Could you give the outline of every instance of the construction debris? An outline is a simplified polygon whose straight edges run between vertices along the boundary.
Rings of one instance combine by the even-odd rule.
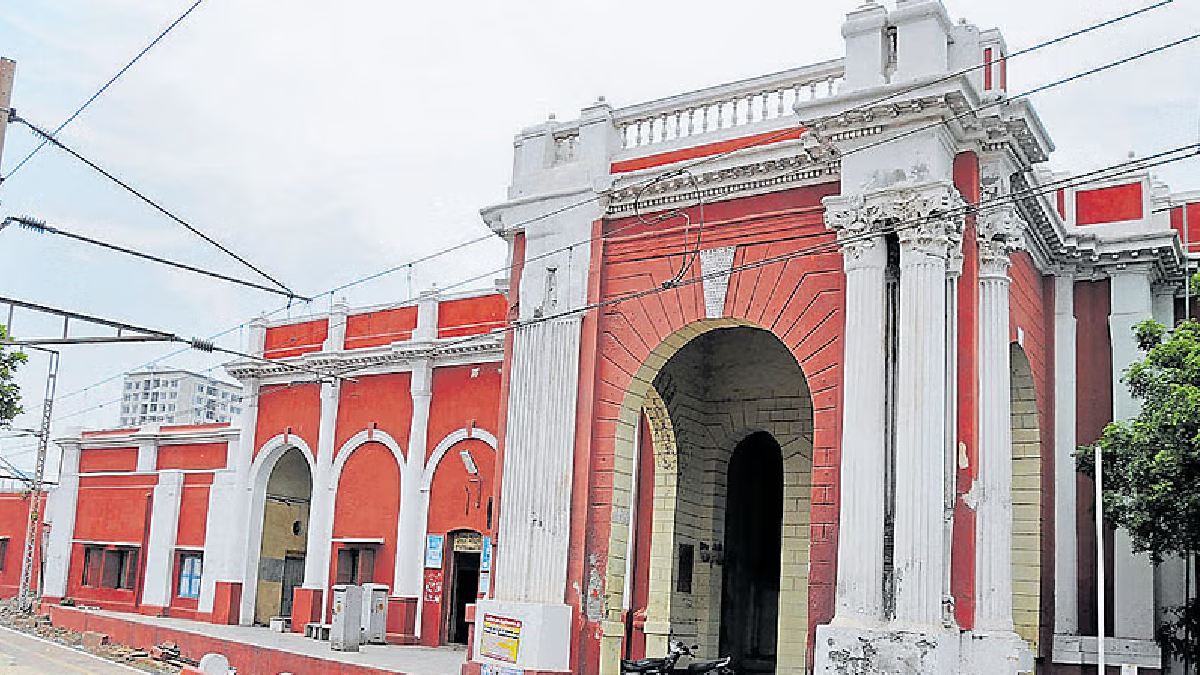
[[[108,635],[90,631],[85,634],[53,626],[47,615],[29,614],[19,611],[15,599],[0,600],[0,625],[15,630],[42,638],[69,648],[88,652],[100,657],[150,673],[174,675],[180,673],[183,665],[195,665],[195,661],[186,658],[179,654],[178,646],[168,643],[170,647],[165,653],[170,657],[166,659],[155,659],[150,651],[112,643]]]

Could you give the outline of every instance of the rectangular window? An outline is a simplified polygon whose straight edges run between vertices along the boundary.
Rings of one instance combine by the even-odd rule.
[[[372,582],[374,577],[375,548],[371,546],[347,546],[338,550],[336,584],[360,584]]]
[[[679,551],[677,587],[677,592],[686,593],[692,593],[692,584],[694,561],[694,546],[690,544],[679,544]]]
[[[136,583],[137,573],[137,550],[125,548],[108,548],[101,546],[87,546],[84,550],[84,560],[82,584],[86,586],[116,589],[132,589]]]
[[[179,561],[179,580],[177,593],[180,598],[199,598],[202,569],[202,553],[196,553],[188,552],[180,554]]]
[[[7,553],[9,538],[0,538],[0,572],[4,571],[6,567]]]
[[[100,586],[100,572],[104,550],[102,547],[92,546],[87,546],[84,550],[84,556],[83,573],[81,583],[85,586]]]

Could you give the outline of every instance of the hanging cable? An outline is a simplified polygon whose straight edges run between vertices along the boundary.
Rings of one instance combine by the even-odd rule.
[[[1113,25],[1171,4],[1174,0],[1162,0],[1151,5],[1065,33],[993,60],[991,64],[983,63],[960,69],[931,81],[919,83],[820,118],[826,121],[857,111],[863,111],[880,104],[943,82],[949,81],[999,62],[1004,62]],[[489,233],[414,260],[362,277],[318,293],[315,297],[332,294],[404,269],[412,270],[412,266],[469,246],[494,239],[494,235]],[[610,193],[610,188],[588,198],[552,210],[508,226],[508,229],[516,229],[591,203]],[[742,145],[721,153],[700,158],[685,165],[685,169],[721,159],[752,146]],[[459,287],[512,269],[512,264],[453,284],[449,288]],[[86,387],[64,394],[61,398],[76,396],[92,388],[119,379],[124,373],[117,373]],[[759,139],[752,145],[757,146],[795,134],[795,128],[788,128],[765,139]],[[164,355],[148,362],[141,367],[153,365],[188,351],[181,349]],[[542,256],[573,249],[597,239],[593,237],[555,250]],[[246,326],[250,322],[243,322],[210,337],[217,339]],[[290,304],[265,314],[269,317],[285,310]],[[415,300],[415,293],[411,297],[397,304],[406,304]],[[654,176],[633,185],[655,181]],[[599,236],[612,236],[613,231]]]
[[[54,146],[66,152],[119,186],[143,202],[239,262],[288,293],[291,298],[300,297],[285,285],[247,260],[185,220],[121,179],[32,123],[13,112],[10,116],[11,120],[22,124]]]
[[[133,66],[197,8],[203,0],[197,0],[162,31],[103,85],[87,99],[69,116],[51,132],[51,136],[57,136]],[[0,178],[0,183],[6,181],[19,171],[26,163],[36,155],[47,145],[48,141],[44,139],[31,151],[6,175]]]
[[[14,223],[24,229],[37,233],[58,235],[143,259],[262,291],[285,296],[289,299],[297,298],[308,301],[312,298],[296,296],[289,292],[237,278],[195,266],[163,258],[158,256],[68,231],[49,225],[43,220],[27,216],[9,216],[0,225],[1,230],[5,224]]]

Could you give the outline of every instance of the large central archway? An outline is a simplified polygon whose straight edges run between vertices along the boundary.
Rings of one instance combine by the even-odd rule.
[[[635,514],[627,528],[614,527],[610,543],[609,588],[624,580],[621,569],[648,586],[644,623],[646,654],[663,653],[669,637],[697,643],[702,654],[729,653],[753,672],[803,672],[808,628],[808,587],[813,425],[813,405],[807,382],[792,352],[770,331],[731,320],[707,320],[691,325],[664,341],[634,378],[623,406],[637,417],[645,416],[655,457],[653,476],[638,476],[637,491],[653,491],[653,515]],[[626,538],[649,539],[650,565],[625,564]],[[615,452],[633,459],[636,439],[618,436]],[[761,474],[760,469],[774,465],[773,473]],[[747,540],[746,525],[757,525]],[[746,621],[758,624],[748,631]]]

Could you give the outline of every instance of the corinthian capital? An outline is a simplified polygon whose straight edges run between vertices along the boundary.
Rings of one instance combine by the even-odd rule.
[[[857,260],[876,245],[876,235],[882,234],[882,225],[878,217],[877,210],[868,206],[866,198],[862,195],[839,195],[826,197],[822,201],[826,211],[824,215],[826,226],[836,233],[838,241],[848,262]]]
[[[953,185],[947,182],[932,182],[908,187],[894,192],[890,207],[901,245],[909,250],[939,257],[955,257],[961,254],[961,244],[967,206]]]
[[[1009,255],[1013,252],[1024,248],[1024,242],[1022,233],[1023,223],[1014,206],[1009,204],[995,207],[980,212],[977,218],[978,245],[981,274],[985,276],[1006,276],[1009,265]]]

